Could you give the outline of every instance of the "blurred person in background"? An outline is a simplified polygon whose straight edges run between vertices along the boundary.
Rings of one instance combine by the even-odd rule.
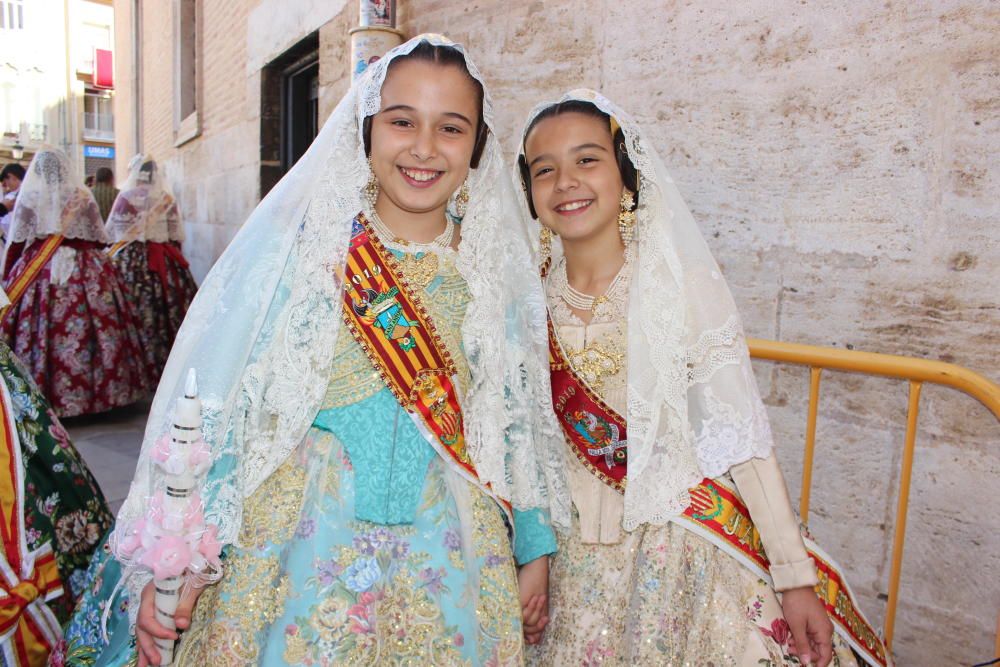
[[[18,193],[25,175],[25,168],[17,163],[11,163],[4,166],[0,174],[0,184],[3,194],[0,204],[0,233],[6,238],[12,218],[10,214],[13,210]]]
[[[124,284],[104,250],[109,242],[95,199],[76,176],[65,152],[47,146],[36,154],[29,167],[13,213],[2,265],[4,287],[12,303],[0,314],[0,326],[6,341],[27,367],[59,416],[64,417],[101,412],[142,400],[152,389],[134,315],[126,297]]]
[[[126,295],[138,320],[140,338],[153,374],[149,379],[155,385],[165,364],[178,329],[197,290],[197,286],[181,249],[184,231],[176,201],[166,188],[162,172],[150,156],[136,155],[131,162],[129,176],[116,200],[107,221],[106,232],[114,243],[109,252],[126,285]]]
[[[116,198],[120,191],[114,185],[114,175],[112,169],[105,167],[100,167],[95,174],[93,184],[89,186],[91,190],[99,208],[102,220],[107,220]]]

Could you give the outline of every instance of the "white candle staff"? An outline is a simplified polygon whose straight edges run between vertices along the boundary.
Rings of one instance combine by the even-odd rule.
[[[175,629],[174,617],[183,584],[202,586],[220,579],[222,571],[216,525],[206,525],[199,490],[211,462],[211,450],[202,435],[201,403],[198,395],[195,371],[191,368],[186,381],[184,395],[178,399],[170,432],[158,440],[152,453],[154,490],[146,515],[132,526],[119,548],[123,556],[152,570],[154,577],[156,620],[165,627]],[[163,665],[172,664],[174,644],[171,640],[155,639]]]

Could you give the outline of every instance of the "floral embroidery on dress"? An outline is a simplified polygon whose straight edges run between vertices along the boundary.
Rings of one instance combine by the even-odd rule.
[[[140,341],[134,314],[125,296],[125,284],[98,243],[67,239],[62,247],[77,246],[70,272],[64,284],[55,283],[50,266],[43,267],[4,321],[3,335],[15,354],[29,367],[32,377],[50,402],[55,412],[63,417],[101,412],[142,400],[155,385]],[[29,262],[39,253],[42,243],[40,239],[29,246],[13,266],[5,284],[9,284],[25,271]]]
[[[112,523],[112,517],[98,485],[71,442],[68,434],[29,377],[28,372],[5,344],[0,343],[0,370],[11,397],[11,408],[21,446],[25,489],[24,521],[27,546],[31,551],[49,543],[53,547],[60,576],[64,584],[64,594],[47,603],[61,623],[68,619],[78,598],[84,591],[89,563],[104,533]]]
[[[124,280],[125,295],[137,320],[138,332],[151,374],[151,381],[155,384],[165,364],[178,329],[197,290],[197,286],[181,251],[179,243],[169,242],[136,241],[131,243],[115,255],[113,262]]]

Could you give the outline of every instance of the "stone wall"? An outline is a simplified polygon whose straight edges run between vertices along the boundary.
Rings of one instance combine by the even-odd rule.
[[[633,112],[662,154],[730,282],[750,336],[949,360],[1000,379],[1000,293],[996,288],[1000,236],[995,227],[1000,190],[994,156],[1000,147],[998,7],[988,1],[722,2],[571,0],[556,2],[398,0],[404,33],[441,32],[469,45],[490,84],[500,129],[512,149],[524,117],[534,104],[578,85],[598,88]],[[258,197],[259,67],[312,30],[320,29],[321,114],[328,115],[347,86],[348,28],[356,23],[355,2],[281,2],[287,15],[266,40],[256,32],[275,2],[202,0],[205,14],[203,136],[178,148],[172,146],[169,49],[153,26],[167,25],[146,2],[143,126],[147,147],[168,157],[191,237],[187,250],[201,278],[250,211]],[[928,386],[923,395],[895,647],[901,665],[969,664],[990,659],[1000,600],[1000,517],[985,506],[1000,485],[1000,426],[980,404],[953,391]],[[853,585],[876,624],[882,623],[906,413],[906,383],[826,373],[823,384],[810,528],[852,576]],[[756,369],[771,415],[793,497],[799,493],[808,372],[760,362]]]
[[[482,0],[474,3],[404,2],[406,34],[437,30],[471,46],[488,80],[512,152],[525,115],[534,104],[576,86],[597,87],[632,112],[654,139],[729,280],[751,336],[940,359],[962,364],[998,379],[1000,234],[997,225],[1000,47],[995,37],[999,8],[986,2],[754,2],[511,2]],[[931,387],[924,390],[895,642],[900,665],[969,664],[990,659],[1000,604],[1000,517],[979,509],[1000,486],[1000,426],[984,407],[954,391]],[[827,373],[823,382],[810,529],[851,574],[853,585],[876,624],[884,615],[907,404],[906,383]],[[807,370],[758,362],[755,368],[768,404],[793,498],[798,498],[808,386]]]

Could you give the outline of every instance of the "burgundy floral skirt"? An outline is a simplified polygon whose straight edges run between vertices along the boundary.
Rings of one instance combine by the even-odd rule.
[[[165,364],[178,329],[197,290],[197,286],[178,245],[173,243],[133,242],[117,254],[113,260],[127,287],[126,295],[139,322],[139,332],[148,363],[153,370],[152,381],[156,383]]]
[[[14,352],[23,362],[57,414],[64,417],[95,413],[130,404],[147,397],[154,387],[147,358],[143,353],[138,328],[121,279],[99,243],[67,239],[42,269],[17,304],[6,313],[2,325],[3,335]],[[11,268],[3,284],[7,287],[21,275],[41,248],[42,239],[27,247]]]

